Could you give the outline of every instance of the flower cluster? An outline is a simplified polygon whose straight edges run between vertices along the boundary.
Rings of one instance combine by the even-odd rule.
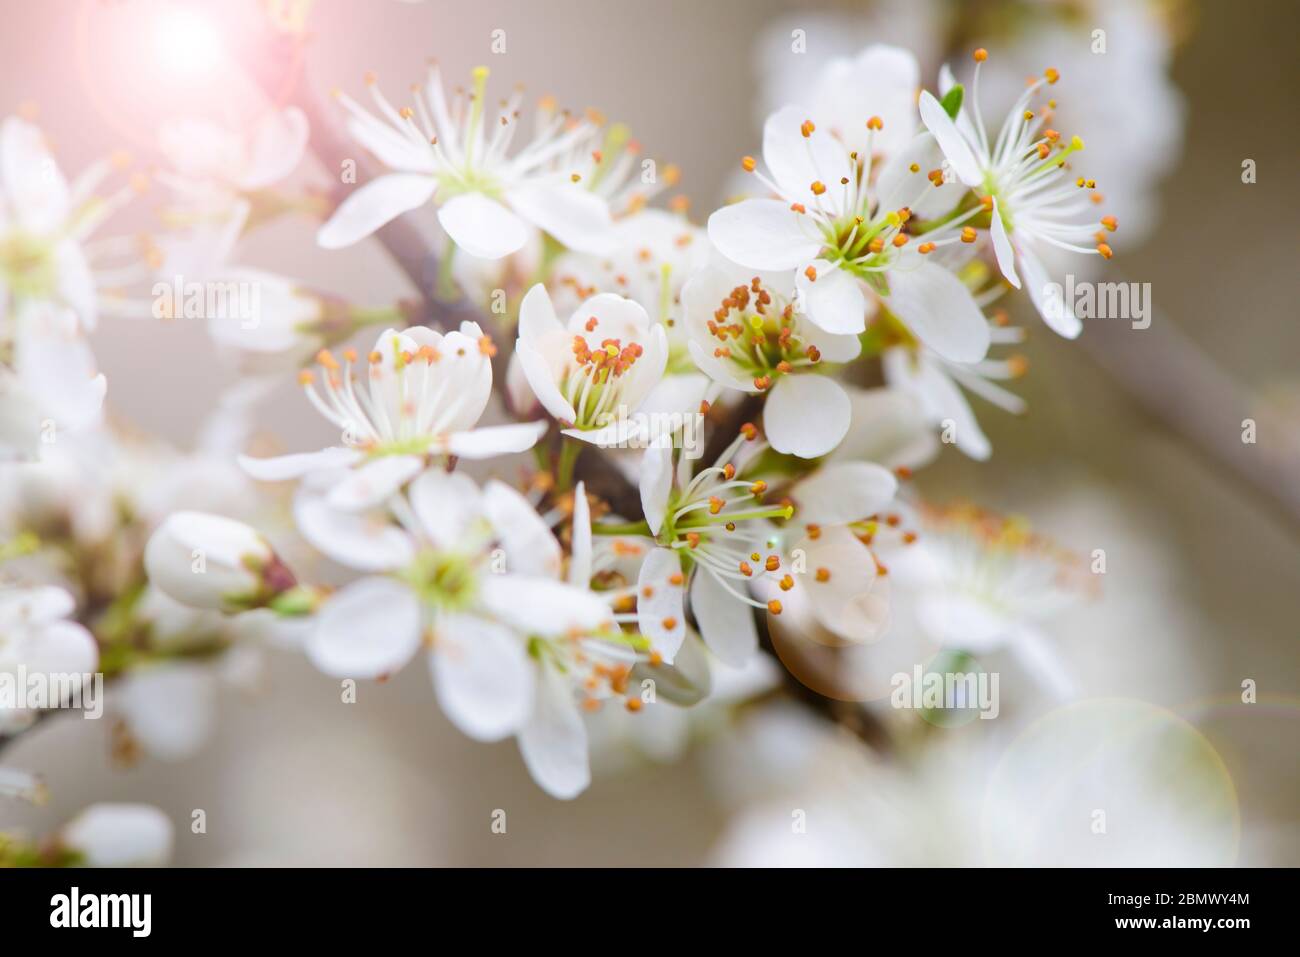
[[[96,655],[134,686],[192,688],[174,660],[225,653],[255,632],[289,633],[315,667],[340,680],[384,680],[421,656],[445,716],[475,740],[516,739],[528,771],[550,795],[572,799],[590,784],[589,729],[603,714],[690,707],[709,697],[717,677],[753,665],[769,632],[798,630],[835,645],[868,645],[910,628],[937,644],[971,653],[1008,644],[1026,650],[1055,689],[1064,686],[1033,624],[1078,591],[1058,583],[1059,557],[1008,521],[924,504],[905,480],[949,443],[976,459],[991,453],[962,389],[1016,412],[1022,401],[997,383],[1024,373],[1024,359],[988,355],[1022,336],[992,304],[1010,288],[1023,288],[1057,333],[1079,335],[1078,319],[1045,310],[1045,247],[1110,257],[1115,218],[1093,214],[1092,183],[1074,168],[1083,142],[1053,129],[1055,69],[1034,80],[992,137],[978,106],[982,49],[970,95],[945,71],[931,95],[908,51],[875,45],[853,60],[832,60],[802,98],[766,119],[760,158],[743,157],[750,194],[694,223],[683,200],[649,206],[680,174],[645,160],[623,126],[543,100],[529,122],[520,91],[491,107],[486,68],[449,98],[436,65],[396,104],[367,76],[369,107],[337,91],[344,127],[383,171],[350,191],[316,229],[318,246],[337,251],[431,205],[444,237],[440,274],[417,302],[363,308],[235,261],[240,238],[272,217],[327,212],[323,193],[286,189],[312,134],[298,110],[273,111],[244,134],[193,121],[163,130],[166,234],[147,244],[144,273],[113,276],[115,287],[157,278],[170,299],[160,318],[189,316],[184,286],[256,289],[254,307],[205,312],[212,335],[246,375],[191,462],[271,504],[259,511],[211,496],[162,495],[128,510],[126,491],[105,507],[94,535],[67,523],[94,501],[70,493],[49,523],[19,510],[8,549],[30,566],[0,598],[0,664],[93,671]],[[0,420],[2,448],[32,453],[39,422],[51,416],[60,429],[92,419],[105,392],[81,340],[99,311],[85,238],[123,198],[90,195],[111,162],[69,187],[53,175],[35,127],[13,118],[0,130]],[[293,376],[338,441],[252,456],[251,413],[274,383]],[[172,754],[186,751],[150,725],[146,691],[123,696],[134,737]],[[86,554],[116,557],[117,594],[93,587]],[[439,328],[440,304],[450,293],[490,310]],[[29,564],[44,552],[61,585],[40,584]],[[116,434],[107,447],[129,464],[147,458]]]

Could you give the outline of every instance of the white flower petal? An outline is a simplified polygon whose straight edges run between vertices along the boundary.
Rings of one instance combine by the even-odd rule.
[[[896,210],[906,205],[910,209],[913,220],[922,222],[940,218],[951,212],[968,193],[968,188],[954,177],[936,187],[928,178],[928,174],[935,169],[942,169],[943,155],[933,135],[923,131],[913,138],[904,149],[892,155],[881,170],[876,186],[880,209]]]
[[[458,247],[471,255],[490,260],[500,259],[522,248],[527,241],[528,235],[524,222],[502,204],[479,193],[467,193],[452,198],[438,208],[438,219],[443,228]]]
[[[550,415],[562,422],[571,423],[577,419],[577,414],[571,403],[561,393],[554,379],[550,365],[544,356],[534,348],[527,340],[521,338],[516,341],[516,355],[523,369],[527,382],[537,399]]]
[[[215,724],[217,701],[216,676],[211,668],[192,662],[177,661],[133,669],[127,673],[118,692],[117,702],[130,727],[131,735],[150,755],[165,761],[183,760],[196,754],[211,737]]]
[[[918,104],[922,121],[937,141],[952,169],[965,185],[975,187],[981,185],[983,178],[979,163],[969,144],[941,104],[927,91],[923,91]]]
[[[463,733],[476,740],[494,741],[516,733],[533,710],[534,671],[521,636],[498,624],[472,615],[444,614],[436,620],[434,649],[428,658],[437,698],[444,712]]]
[[[590,778],[586,730],[569,685],[564,676],[547,667],[539,667],[533,713],[518,735],[519,747],[526,766],[537,784],[551,796],[566,800],[575,797],[589,786]]]
[[[466,532],[471,524],[483,516],[482,496],[478,487],[469,476],[461,472],[448,472],[432,468],[417,478],[408,491],[408,497],[424,531],[439,548],[453,550],[461,545]]]
[[[701,635],[709,648],[723,663],[734,666],[743,665],[756,651],[758,644],[757,632],[754,620],[754,607],[737,599],[706,568],[697,568],[694,574],[691,587],[691,608]],[[734,587],[743,594],[747,588],[745,583],[737,583]]]
[[[653,535],[657,535],[665,518],[673,480],[673,448],[671,440],[656,440],[646,448],[640,464],[639,485],[640,498],[645,519]]]
[[[454,433],[447,438],[446,449],[451,455],[466,459],[477,460],[527,451],[533,447],[549,427],[548,422],[540,420],[533,422],[481,427],[468,431]]]
[[[803,221],[803,215],[795,212],[784,201],[768,199],[748,199],[715,211],[708,220],[708,234],[711,242],[725,257],[743,266],[763,270],[786,270],[802,266],[814,258],[822,247],[822,242]]]
[[[340,205],[331,217],[317,232],[317,243],[325,249],[337,249],[351,245],[368,236],[401,214],[424,205],[433,197],[437,187],[437,180],[430,176],[411,173],[393,173],[377,177],[350,194]]]
[[[809,264],[816,278],[811,280],[806,269],[801,269],[795,278],[800,300],[800,305],[809,320],[821,329],[829,333],[844,335],[857,335],[864,331],[867,303],[857,279],[826,260],[818,259]]]
[[[259,481],[273,482],[299,478],[312,472],[320,472],[349,467],[365,457],[360,451],[341,447],[330,447],[316,452],[292,454],[263,459],[240,455],[237,459],[239,465],[249,476]]]
[[[808,605],[815,619],[823,628],[847,642],[857,644],[876,640],[886,633],[890,620],[890,606],[888,576],[880,576],[870,551],[845,528],[841,526],[824,529],[817,539],[806,543],[807,562],[809,569],[826,568],[831,573],[825,582],[810,574],[798,576],[797,585],[809,598]]]
[[[384,571],[402,567],[414,559],[415,547],[409,535],[382,518],[333,508],[326,501],[324,496],[301,492],[294,500],[294,517],[299,531],[310,544],[330,558],[352,568],[363,571]]]
[[[990,341],[989,325],[963,282],[949,271],[934,263],[923,262],[915,268],[895,269],[888,274],[890,289],[887,299],[889,306],[919,339],[942,356],[954,362],[976,362],[987,354]]]
[[[121,803],[100,803],[88,807],[62,828],[59,836],[61,844],[80,853],[86,866],[111,868],[120,867],[162,867],[168,863],[172,855],[173,831],[171,822],[161,810],[150,805]]]
[[[331,507],[349,511],[363,511],[377,506],[386,500],[423,469],[423,461],[420,457],[411,455],[397,455],[378,458],[352,470],[327,493],[326,500]]]
[[[901,349],[889,349],[882,356],[882,364],[886,380],[892,386],[905,390],[917,398],[929,420],[945,429],[950,425],[953,439],[960,450],[972,458],[983,461],[991,455],[991,444],[980,427],[966,399],[960,390],[932,359],[914,357]]]
[[[766,399],[763,416],[765,434],[773,449],[785,454],[791,454],[804,458],[815,458],[826,454],[836,447],[848,432],[851,420],[851,406],[842,386],[832,379],[816,374],[782,376]]]
[[[1015,263],[1015,254],[1004,223],[997,199],[993,196],[993,205],[990,228],[990,233],[997,263],[1004,277],[1016,288],[1021,288],[1021,281],[1016,272]]]
[[[353,582],[331,597],[320,609],[316,626],[305,642],[305,652],[318,669],[334,677],[361,679],[377,678],[393,674],[404,666],[419,648],[421,639],[421,611],[419,599],[407,586],[386,578],[370,577]]]
[[[552,578],[559,578],[562,561],[562,548],[549,527],[529,501],[513,488],[495,479],[489,481],[484,489],[483,508],[505,551],[508,572]]]
[[[659,653],[665,662],[672,663],[686,635],[681,562],[676,551],[670,548],[657,547],[648,554],[642,564],[637,585],[637,611],[639,631],[650,643],[653,650]],[[679,579],[674,585],[673,578]]]
[[[803,124],[810,117],[798,108],[787,106],[773,113],[764,123],[763,144],[763,158],[775,183],[790,201],[812,204],[817,202],[833,213],[839,213],[840,182],[851,174],[847,149],[825,130],[815,129],[808,137],[803,134]],[[819,198],[811,188],[816,180],[828,188]]]
[[[1048,287],[1053,284],[1045,268],[1034,251],[1021,244],[1018,249],[1020,266],[1024,273],[1024,283],[1031,300],[1048,326],[1055,332],[1066,338],[1075,338],[1082,332],[1082,323],[1075,315],[1071,304],[1058,292],[1054,299],[1049,301]]]
[[[609,605],[589,591],[547,578],[537,578],[514,574],[489,574],[482,577],[479,588],[479,600],[496,618],[524,633],[558,636],[578,632],[585,633],[595,631],[612,623]]]
[[[523,218],[552,236],[571,250],[598,255],[609,251],[612,241],[612,222],[607,202],[592,191],[572,182],[538,182],[534,181],[511,189],[506,193],[506,202]]]
[[[580,588],[589,588],[592,576],[593,544],[593,536],[591,524],[590,506],[585,491],[585,484],[579,481],[574,492],[574,503],[571,527],[571,555],[568,576],[569,583]]]
[[[796,503],[796,517],[802,524],[837,525],[862,520],[885,509],[893,499],[898,487],[896,478],[888,469],[870,462],[837,462],[828,464],[795,485],[792,494]]]
[[[872,389],[848,388],[853,424],[849,433],[830,457],[836,461],[859,460],[877,463],[891,469],[901,467],[915,469],[929,462],[938,451],[938,442],[920,401],[914,395],[895,389],[881,387]]]
[[[69,191],[67,183],[46,146],[44,135],[36,126],[15,116],[9,116],[0,127],[0,183],[17,224],[27,231],[40,235],[52,233],[63,224],[69,213]]]

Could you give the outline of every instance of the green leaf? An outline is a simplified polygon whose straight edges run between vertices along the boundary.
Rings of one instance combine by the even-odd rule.
[[[946,113],[955,121],[962,105],[964,94],[964,87],[960,84],[955,84],[942,98],[940,102]]]

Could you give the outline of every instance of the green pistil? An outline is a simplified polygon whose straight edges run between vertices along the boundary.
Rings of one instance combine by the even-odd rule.
[[[477,569],[471,558],[453,553],[437,551],[426,551],[420,553],[408,567],[396,576],[411,587],[425,602],[445,611],[462,610],[471,604],[477,592]]]
[[[596,187],[612,167],[614,158],[621,152],[630,139],[630,130],[625,124],[615,123],[607,131],[601,147],[601,156],[592,173],[588,185],[590,189]]]
[[[1027,180],[1032,179],[1044,174],[1054,168],[1062,166],[1067,157],[1084,149],[1084,142],[1078,135],[1072,137],[1070,145],[1058,153],[1050,155],[1030,171],[1025,178]]]
[[[475,68],[472,73],[474,88],[470,120],[466,140],[464,165],[467,170],[471,167],[473,148],[478,129],[482,121],[484,98],[485,100],[486,83],[489,73],[488,67],[483,66]]]
[[[15,296],[21,298],[45,298],[56,289],[58,276],[53,244],[42,238],[21,232],[15,232],[0,240],[0,276]]]

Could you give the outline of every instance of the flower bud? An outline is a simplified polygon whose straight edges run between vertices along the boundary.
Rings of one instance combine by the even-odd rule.
[[[262,537],[251,527],[229,518],[200,512],[179,512],[170,515],[151,537],[145,551],[145,565],[151,582],[170,597],[188,606],[232,613],[262,606],[296,584],[292,574]]]
[[[165,866],[171,857],[173,838],[172,823],[163,812],[151,805],[122,803],[102,803],[88,807],[62,829],[59,840],[62,847],[79,855],[79,862],[90,867]]]

